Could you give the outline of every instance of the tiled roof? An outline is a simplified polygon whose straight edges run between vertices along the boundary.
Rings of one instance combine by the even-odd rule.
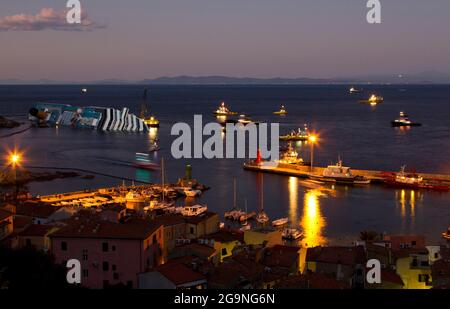
[[[24,228],[33,223],[33,219],[29,217],[16,216],[14,219],[14,228],[15,230]]]
[[[187,223],[194,224],[198,224],[204,221],[215,216],[218,216],[217,213],[210,212],[206,212],[202,214],[197,216],[185,217],[185,222]]]
[[[79,218],[78,220],[72,219],[67,222],[67,226],[62,228],[54,233],[52,233],[50,237],[55,238],[80,238],[115,239],[146,239],[162,225],[151,220],[139,218],[131,218],[123,223],[118,223],[100,220],[93,218]]]
[[[159,216],[154,219],[155,221],[160,223],[166,227],[167,226],[172,226],[182,224],[186,221],[185,220],[183,216],[179,214],[171,214],[167,215]]]
[[[264,253],[261,263],[268,267],[282,267],[289,268],[293,266],[298,261],[300,248],[298,247],[288,246],[276,245],[273,247],[267,248]]]
[[[398,274],[393,271],[383,270],[381,270],[381,282],[388,282],[398,284],[402,286],[404,285],[404,284],[401,278]]]
[[[0,220],[4,220],[12,216],[14,215],[10,212],[6,210],[2,209],[0,209]]]
[[[16,214],[19,215],[32,217],[39,218],[47,218],[60,209],[60,207],[53,206],[48,204],[36,203],[25,203],[17,205]]]
[[[34,236],[43,237],[47,235],[51,230],[55,228],[55,226],[46,225],[42,225],[32,224],[24,230],[17,235],[22,236]]]
[[[206,279],[205,276],[200,273],[193,270],[181,263],[170,263],[170,264],[159,266],[156,270],[160,273],[165,277],[176,285],[180,285],[189,283]]]
[[[339,281],[331,277],[321,273],[307,273],[307,274],[292,276],[283,279],[277,284],[276,288],[283,289],[345,289],[349,289],[350,287],[348,283],[341,281]]]
[[[364,264],[365,255],[364,248],[360,246],[356,247],[321,247],[307,248],[306,261],[310,261],[326,263],[330,263],[347,265]]]

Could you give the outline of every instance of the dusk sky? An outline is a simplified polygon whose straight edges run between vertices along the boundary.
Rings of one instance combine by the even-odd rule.
[[[91,24],[85,27],[91,31],[74,31],[62,22],[66,0],[3,0],[0,4],[0,79],[22,79],[26,80],[47,79],[63,81],[84,81],[113,78],[134,80],[164,76],[189,75],[223,75],[241,77],[344,77],[373,74],[404,74],[431,71],[450,72],[450,0],[382,0],[382,25],[371,25],[366,22],[366,0],[129,0],[80,0]],[[35,21],[47,16],[50,21],[44,24]],[[20,17],[12,15],[26,14]]]

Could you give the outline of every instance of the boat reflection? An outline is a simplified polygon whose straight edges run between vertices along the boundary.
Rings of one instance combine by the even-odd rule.
[[[148,136],[149,134],[149,139],[150,141],[154,141],[158,139],[158,128],[154,127],[150,127],[149,129]]]
[[[299,186],[297,177],[289,177],[288,185],[289,197],[289,221],[295,226],[297,226],[298,222],[298,192]]]
[[[396,197],[397,205],[400,209],[400,214],[403,219],[406,218],[407,214],[408,206],[409,208],[409,213],[411,218],[414,218],[416,214],[416,205],[418,201],[422,200],[423,197],[421,192],[419,191],[401,189],[403,190],[400,190],[396,191]],[[409,194],[409,199],[408,197]]]
[[[323,233],[326,223],[325,219],[322,214],[320,209],[319,196],[325,195],[318,190],[313,189],[307,191],[304,196],[303,216],[300,223],[301,227],[303,230],[303,236],[302,245],[305,247],[312,247],[316,246],[325,245],[327,241]]]

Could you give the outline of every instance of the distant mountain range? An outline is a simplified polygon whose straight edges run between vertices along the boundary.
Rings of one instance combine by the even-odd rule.
[[[161,77],[153,79],[135,80],[110,79],[78,82],[64,82],[44,79],[38,80],[30,80],[10,79],[0,80],[0,84],[12,85],[23,84],[101,84],[109,85],[110,84],[135,84],[158,85],[315,85],[338,84],[434,84],[450,84],[450,74],[438,72],[430,71],[416,74],[394,75],[372,75],[343,78],[309,78],[305,77],[295,78],[284,78],[280,77],[274,78],[231,77],[225,76],[189,76]]]

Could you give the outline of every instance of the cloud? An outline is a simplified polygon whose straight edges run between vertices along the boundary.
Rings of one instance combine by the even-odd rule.
[[[105,28],[106,26],[95,23],[89,19],[85,11],[82,11],[80,24],[69,24],[66,19],[67,11],[57,11],[51,8],[43,8],[40,12],[34,15],[22,13],[14,15],[7,16],[0,18],[0,31],[41,31],[45,30],[66,31],[91,31],[97,29]]]

